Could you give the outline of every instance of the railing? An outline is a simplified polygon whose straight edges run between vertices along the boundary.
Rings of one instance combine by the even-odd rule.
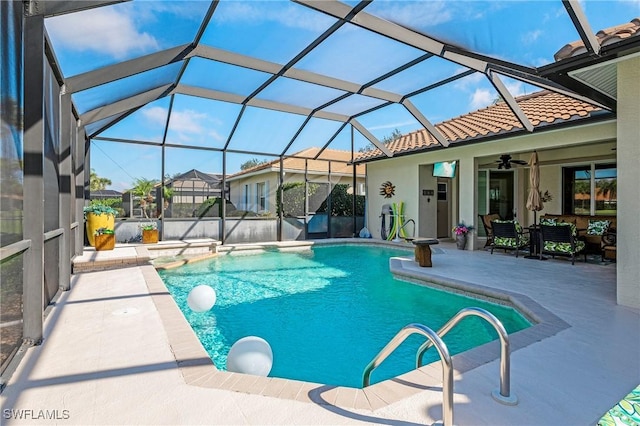
[[[371,373],[408,337],[413,334],[420,334],[427,338],[437,349],[443,366],[443,422],[444,426],[453,426],[453,372],[451,356],[446,346],[439,336],[431,329],[421,324],[409,324],[399,331],[381,351],[376,356],[367,366],[363,374],[363,387],[369,386]]]
[[[464,318],[468,316],[477,316],[485,320],[492,325],[498,334],[501,345],[500,370],[500,390],[492,392],[493,398],[498,402],[509,405],[517,405],[517,397],[510,394],[510,352],[508,335],[502,323],[492,313],[480,308],[471,307],[469,308],[464,308],[451,318],[437,333],[440,338],[444,337],[448,332]],[[427,340],[419,349],[416,356],[416,368],[422,367],[424,353],[432,346],[431,342]]]
[[[464,318],[468,316],[478,316],[491,324],[498,334],[501,342],[500,375],[500,389],[492,392],[492,396],[496,401],[508,405],[516,405],[518,400],[515,395],[510,394],[510,353],[508,335],[502,323],[492,314],[484,309],[472,307],[462,309],[447,322],[437,333],[422,324],[409,324],[399,331],[365,368],[363,375],[363,387],[369,386],[371,373],[409,336],[413,334],[421,334],[429,339],[418,349],[416,356],[416,369],[421,367],[424,354],[430,347],[435,346],[439,354],[443,369],[443,426],[451,426],[453,422],[453,373],[452,360],[447,347],[442,338],[456,325]]]

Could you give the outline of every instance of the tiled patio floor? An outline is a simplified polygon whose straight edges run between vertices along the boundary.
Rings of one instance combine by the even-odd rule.
[[[45,342],[29,350],[1,396],[3,424],[34,424],[34,415],[58,415],[58,420],[37,419],[37,424],[342,424],[366,423],[395,424],[431,423],[442,418],[439,384],[419,388],[406,397],[394,397],[394,384],[372,391],[343,391],[329,386],[295,383],[279,379],[256,379],[241,375],[220,377],[194,348],[193,335],[185,330],[175,306],[155,280],[156,274],[149,265],[134,265],[120,269],[82,273],[74,276],[71,290],[63,293],[46,320]],[[430,275],[433,281],[480,287],[484,290],[517,294],[548,310],[556,328],[550,327],[541,337],[515,348],[511,360],[511,389],[520,401],[515,407],[498,404],[490,396],[498,385],[498,359],[471,369],[458,365],[455,383],[455,425],[592,425],[612,406],[640,383],[640,312],[615,304],[615,264],[577,262],[574,267],[567,260],[536,261],[501,253],[458,251],[450,244],[441,244],[433,257],[434,268],[420,268],[409,258],[395,262],[394,268],[409,276]],[[16,420],[6,415],[8,409],[32,418]],[[258,385],[264,392],[246,393]]]

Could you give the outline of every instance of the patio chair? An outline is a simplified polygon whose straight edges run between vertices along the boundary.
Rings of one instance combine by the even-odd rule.
[[[586,262],[585,242],[577,238],[577,230],[575,225],[571,223],[563,223],[552,224],[540,224],[540,248],[541,246],[540,256],[541,260],[543,254],[548,254],[554,257],[557,255],[570,256],[574,266],[576,254],[582,252],[584,255],[584,261]]]
[[[492,214],[478,215],[481,223],[482,223],[487,239],[484,247],[487,247],[491,245],[493,241],[493,233],[492,228],[491,221],[496,220],[501,220],[501,218],[497,213]]]
[[[617,256],[617,247],[616,243],[617,237],[615,230],[614,230],[603,233],[601,240],[601,260],[603,261],[608,260],[615,261]]]
[[[529,246],[529,235],[523,231],[522,226],[517,221],[511,220],[492,220],[491,225],[493,236],[491,247],[491,254],[493,254],[493,250],[496,248],[507,250],[515,250],[517,258],[518,257],[519,251]]]

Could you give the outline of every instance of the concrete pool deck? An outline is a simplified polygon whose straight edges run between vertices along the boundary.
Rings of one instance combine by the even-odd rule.
[[[122,252],[137,262],[117,269],[75,274],[70,291],[62,293],[45,321],[45,343],[28,350],[0,397],[2,402],[3,424],[33,424],[36,415],[56,415],[58,420],[37,419],[38,424],[342,424],[370,423],[389,424],[429,424],[442,418],[440,382],[435,366],[407,377],[402,386],[413,391],[401,396],[395,383],[366,391],[214,371],[204,358],[192,333],[184,331],[184,319],[161,286],[151,265],[143,265],[144,255],[139,248],[121,247]],[[433,268],[419,268],[408,253],[407,259],[397,261],[405,272],[438,281],[460,282],[528,298],[548,311],[555,328],[511,352],[511,390],[520,400],[517,406],[498,405],[490,395],[498,386],[498,359],[473,367],[455,361],[454,422],[459,425],[575,425],[595,424],[602,415],[640,382],[640,312],[616,305],[615,264],[571,262],[562,259],[543,261],[519,258],[511,254],[455,250],[455,244],[442,243],[434,251]],[[24,420],[15,419],[21,413]]]

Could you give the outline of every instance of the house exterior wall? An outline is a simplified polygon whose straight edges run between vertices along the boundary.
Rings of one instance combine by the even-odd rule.
[[[255,192],[257,183],[266,182],[268,190],[267,209],[265,209],[275,216],[277,212],[276,206],[277,194],[277,190],[279,183],[279,171],[270,170],[262,173],[252,174],[239,178],[230,181],[230,199],[237,208],[241,210],[248,210],[260,213],[258,207],[255,202],[256,196]],[[285,171],[284,183],[305,182],[305,176],[303,172],[297,172]],[[331,184],[343,184],[352,185],[353,181],[353,176],[331,175]],[[328,182],[328,176],[324,174],[309,173],[307,176],[308,180],[315,183]],[[245,185],[249,185],[251,193],[250,199],[255,200],[245,207],[244,198],[244,189]],[[365,177],[358,177],[356,182],[358,186],[365,183]],[[362,195],[357,188],[357,194]]]
[[[459,160],[456,176],[452,181],[452,223],[463,221],[476,227],[483,226],[478,222],[476,204],[476,184],[478,167],[498,158],[500,154],[511,153],[513,157],[528,161],[532,151],[536,148],[542,161],[552,161],[554,165],[544,166],[541,171],[541,190],[549,189],[555,199],[542,212],[552,213],[561,211],[561,168],[564,163],[586,162],[609,158],[613,161],[611,148],[615,146],[616,130],[615,121],[588,124],[577,128],[568,128],[529,134],[495,141],[436,150],[429,152],[386,159],[367,163],[368,187],[367,226],[374,238],[380,238],[380,214],[383,203],[405,201],[406,218],[415,220],[417,230],[435,229],[436,215],[422,213],[419,208],[419,199],[422,193],[419,183],[419,167],[442,161]],[[528,186],[528,171],[523,167],[516,169],[516,219],[527,224],[533,222],[533,213],[525,210]],[[396,195],[388,200],[379,194],[379,186],[386,181],[391,181],[396,187]],[[476,237],[471,239],[466,248],[473,249],[479,245]],[[422,221],[430,221],[434,223],[425,225]],[[416,235],[420,237],[429,237],[433,235]]]
[[[640,58],[636,58],[620,62],[617,69],[618,81],[617,91],[618,95],[617,113],[618,117],[617,125],[618,141],[617,151],[618,171],[618,182],[617,191],[619,215],[617,221],[618,230],[617,237],[617,246],[621,249],[617,253],[617,300],[618,304],[640,309],[640,248],[640,226],[638,226],[638,213],[640,209],[640,167],[640,105]]]
[[[247,176],[236,180],[236,179],[230,181],[230,199],[237,209],[242,210],[253,211],[259,213],[268,213],[275,216],[277,212],[275,205],[276,193],[279,182],[279,173],[271,171],[248,175]],[[256,186],[260,183],[266,183],[267,199],[264,211],[258,208]],[[244,189],[245,185],[249,185],[249,203],[247,204],[244,199],[245,195]]]

